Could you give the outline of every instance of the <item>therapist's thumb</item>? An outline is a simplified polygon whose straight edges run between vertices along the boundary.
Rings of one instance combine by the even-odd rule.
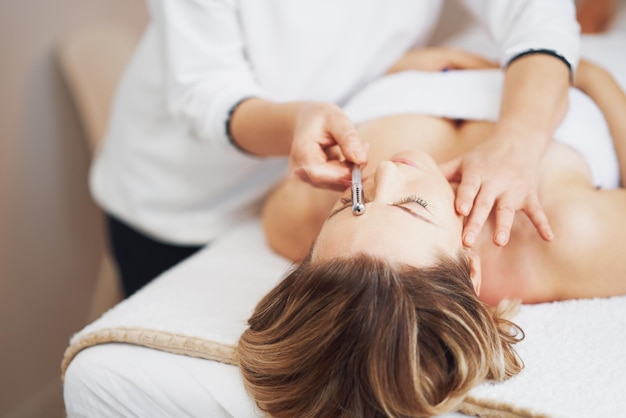
[[[460,182],[462,175],[462,159],[463,158],[459,157],[441,164],[440,163],[439,167],[443,174],[449,182]]]
[[[365,165],[368,159],[368,155],[369,145],[360,139],[354,126],[347,116],[343,112],[333,117],[330,127],[330,132],[329,132],[341,150],[341,152],[346,159],[351,162],[356,164]]]

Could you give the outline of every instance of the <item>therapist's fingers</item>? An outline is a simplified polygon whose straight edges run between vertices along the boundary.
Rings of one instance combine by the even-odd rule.
[[[344,190],[349,184],[351,163],[366,165],[368,146],[359,137],[353,124],[339,107],[330,103],[320,103],[314,102],[303,106],[297,117],[296,126],[292,143],[290,157],[290,166],[293,173],[303,180],[315,186],[337,190]]]
[[[340,151],[337,146],[326,147],[322,146],[313,139],[306,141],[300,140],[297,148],[292,148],[292,152],[290,157],[291,171],[302,180],[314,186],[324,188],[335,190],[344,190],[349,186],[351,176],[350,165],[342,156]]]
[[[495,197],[490,197],[484,189],[479,200],[478,196],[482,185],[482,178],[476,173],[464,172],[456,193],[455,208],[460,215],[467,216],[474,210],[478,209],[481,213],[485,210],[491,210]],[[474,206],[481,205],[477,208]]]
[[[367,164],[367,157],[368,147],[366,143],[362,141],[358,135],[355,127],[348,117],[342,112],[332,114],[328,121],[327,129],[329,134],[340,149],[343,156],[349,161],[356,164],[363,165]]]
[[[516,213],[516,209],[515,202],[507,196],[504,196],[498,200],[495,209],[495,228],[493,236],[493,242],[499,246],[504,246],[509,242],[511,228],[512,228]]]
[[[463,243],[466,247],[470,247],[475,244],[482,229],[490,214],[496,200],[497,195],[491,191],[488,185],[481,185],[481,181],[480,176],[465,174],[456,192],[457,196],[456,199],[457,211],[462,215],[467,216],[463,230]]]
[[[442,172],[449,182],[459,182],[457,189],[456,187],[455,210],[461,215],[468,216],[474,206],[474,202],[481,188],[482,180],[481,176],[475,172],[465,171],[463,165],[464,160],[461,156],[439,166]],[[492,199],[491,204],[494,204]]]
[[[475,244],[486,221],[493,206],[494,199],[485,196],[485,194],[479,194],[469,215],[463,228],[463,243],[466,247],[470,247]]]
[[[495,228],[493,236],[493,242],[499,246],[504,246],[508,244],[510,237],[510,233],[515,219],[517,208],[513,194],[508,194],[502,196],[497,202],[495,208]],[[547,217],[536,195],[532,195],[527,198],[527,202],[522,209],[529,218],[544,241],[551,241],[554,237],[552,230]],[[466,225],[466,230],[464,233],[464,242],[465,244],[467,234],[472,234],[479,229],[481,217],[471,219]],[[475,204],[475,208],[482,206],[477,198],[477,204]]]
[[[319,164],[311,166],[297,168],[293,171],[300,179],[317,187],[339,191],[343,191],[351,185],[351,170],[348,162],[331,161],[323,164]]]
[[[345,158],[338,145],[336,145],[331,147],[324,149],[324,151],[329,161],[330,160],[344,161],[346,159]]]
[[[550,241],[554,239],[554,234],[550,225],[549,221],[537,196],[533,195],[528,198],[528,202],[524,208],[522,209],[532,223],[543,240]]]

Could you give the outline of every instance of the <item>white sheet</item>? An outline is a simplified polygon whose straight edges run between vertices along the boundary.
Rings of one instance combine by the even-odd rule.
[[[491,401],[514,402],[518,407],[558,417],[626,416],[626,365],[622,347],[626,342],[626,297],[605,300],[572,301],[523,307],[516,320],[527,331],[527,339],[518,346],[527,366],[522,374],[502,385],[484,385],[472,391],[473,396]],[[129,344],[102,344],[82,350],[70,363],[65,376],[64,394],[68,416],[145,416],[250,417],[259,416],[242,386],[238,371],[235,367],[212,361],[174,354]],[[268,274],[276,280],[289,263],[269,253],[264,245],[257,219],[241,225],[210,247],[165,274],[136,295],[149,303],[151,293],[162,283],[180,281],[198,274],[209,280],[221,280],[227,292],[232,274],[247,276],[253,290],[255,285],[254,279]],[[618,26],[607,35],[586,37],[583,43],[583,55],[607,66],[622,83],[626,86],[626,9],[622,8]],[[202,291],[195,291],[197,302],[178,307],[182,318],[195,313],[204,317],[212,308],[202,301]],[[159,327],[161,307],[155,304],[146,313],[144,319]],[[200,331],[194,324],[181,322],[179,332],[191,335]],[[124,324],[124,315],[116,316],[124,305],[120,305],[110,312],[109,320]],[[216,301],[230,307],[231,299],[222,296]],[[468,46],[485,45],[468,37]],[[178,315],[169,315],[168,324],[177,321]],[[239,331],[230,329],[228,340]],[[212,317],[219,327],[219,315]],[[449,417],[459,417],[464,415],[450,413]],[[80,335],[98,327],[84,329]]]
[[[620,416],[626,409],[626,360],[622,349],[626,341],[626,296],[608,299],[584,300],[523,306],[515,321],[527,332],[527,338],[517,346],[527,368],[518,376],[503,384],[483,384],[469,394],[483,402],[506,403],[516,410],[557,417]],[[73,337],[74,344],[99,330],[143,327],[157,331],[172,331],[193,338],[213,339],[224,344],[235,344],[258,294],[263,294],[290,263],[271,254],[265,245],[259,220],[253,219],[236,228],[219,242],[161,277]],[[250,417],[257,416],[252,402],[244,391],[238,369],[233,366],[128,344],[94,345],[80,352],[69,365],[65,378],[65,399],[68,416],[93,416],[93,410],[104,416],[173,416]],[[149,346],[153,341],[142,341]],[[245,286],[248,292],[240,293]]]

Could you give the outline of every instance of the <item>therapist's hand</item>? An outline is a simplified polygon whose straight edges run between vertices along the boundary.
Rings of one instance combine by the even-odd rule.
[[[315,186],[342,191],[349,187],[351,179],[351,163],[363,165],[367,163],[368,144],[361,141],[353,124],[341,109],[334,104],[322,102],[310,102],[302,105],[296,115],[290,154],[290,168],[293,173],[303,180]]]
[[[448,180],[460,182],[456,193],[455,207],[458,213],[467,217],[463,232],[463,244],[468,247],[473,246],[491,212],[495,210],[495,226],[493,240],[496,245],[503,246],[508,243],[512,226],[517,210],[523,210],[544,240],[549,241],[553,239],[553,234],[547,218],[539,201],[537,176],[541,154],[524,148],[528,138],[508,135],[505,137],[493,136],[466,154],[441,166]]]

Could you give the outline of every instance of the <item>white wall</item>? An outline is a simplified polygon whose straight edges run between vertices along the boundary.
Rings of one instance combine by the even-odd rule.
[[[85,324],[103,244],[101,215],[88,194],[87,181],[89,154],[77,115],[55,63],[55,49],[63,35],[74,28],[103,20],[118,20],[141,26],[145,20],[145,4],[140,0],[3,0],[0,19],[0,416],[10,417],[63,416],[60,375],[60,362],[69,337]]]

